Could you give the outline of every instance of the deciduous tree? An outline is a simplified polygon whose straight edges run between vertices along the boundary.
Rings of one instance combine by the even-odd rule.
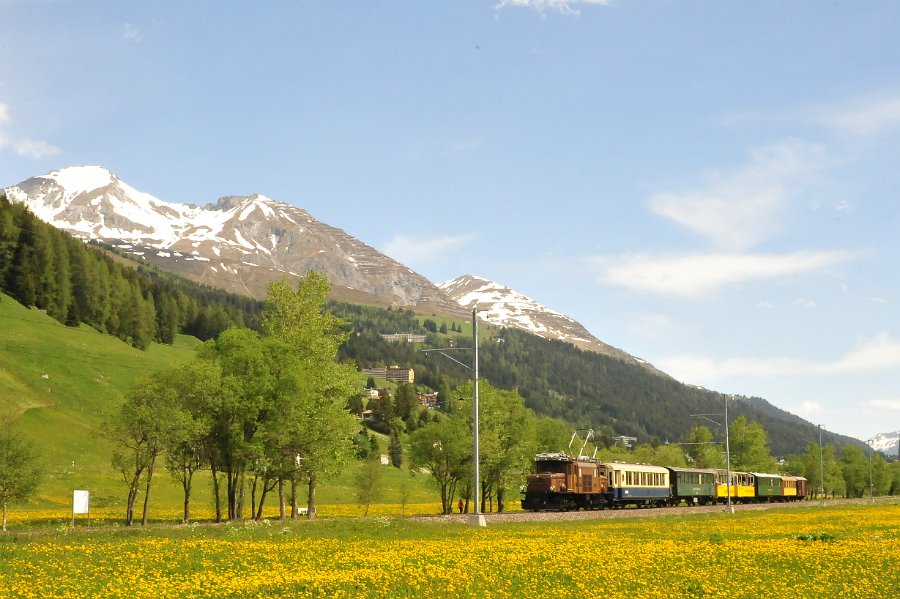
[[[472,452],[471,433],[466,429],[463,419],[449,417],[436,422],[431,422],[410,434],[410,461],[412,469],[423,468],[430,473],[441,497],[442,513],[449,514],[453,509],[452,503],[458,483],[471,474]]]
[[[744,416],[740,416],[730,425],[730,448],[731,466],[733,470],[756,472],[775,472],[777,468],[776,460],[771,456],[768,441],[768,436],[760,424],[756,422],[748,422]]]
[[[352,457],[351,438],[356,428],[356,419],[346,411],[347,400],[356,392],[356,373],[354,365],[336,362],[340,344],[349,337],[345,323],[326,310],[329,285],[326,276],[312,271],[300,280],[295,292],[284,281],[270,284],[262,317],[263,330],[286,348],[285,361],[296,377],[296,396],[292,397],[292,437],[297,443],[290,448],[299,457],[300,469],[308,484],[308,519],[316,516],[316,487],[318,479],[338,472]]]
[[[365,506],[364,517],[367,517],[371,503],[379,498],[383,482],[383,472],[381,463],[377,456],[366,459],[356,471],[353,476],[353,480],[358,503]]]
[[[706,426],[694,426],[684,438],[686,453],[690,461],[691,466],[697,468],[717,468],[724,467],[724,447],[714,443],[712,433]]]
[[[0,429],[0,502],[2,502],[2,529],[5,533],[7,529],[7,510],[10,503],[26,500],[34,491],[37,487],[43,474],[43,470],[39,456],[34,444],[12,428],[10,424],[1,424]]]
[[[184,494],[183,509],[183,520],[186,524],[191,518],[190,505],[194,475],[209,459],[210,435],[212,427],[212,409],[219,394],[219,388],[221,381],[221,372],[209,362],[194,360],[172,370],[169,379],[176,401],[172,411],[170,433],[166,441],[166,466],[170,474],[181,486]]]
[[[109,428],[115,447],[112,459],[113,466],[122,476],[128,488],[126,507],[126,526],[133,525],[135,503],[143,483],[144,489],[144,498],[141,524],[147,525],[152,481],[157,459],[164,450],[171,434],[176,403],[173,390],[169,383],[169,372],[160,371],[150,375],[137,383],[127,394],[125,401],[111,422]]]

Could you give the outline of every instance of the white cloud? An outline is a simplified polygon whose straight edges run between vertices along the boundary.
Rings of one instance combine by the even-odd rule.
[[[778,278],[820,271],[853,257],[851,253],[838,251],[803,251],[785,255],[765,254],[736,254],[732,253],[714,254],[663,255],[629,254],[612,257],[594,257],[589,260],[600,282],[636,291],[685,297],[702,297],[724,286],[735,285],[749,281]]]
[[[580,5],[598,5],[605,6],[613,4],[613,0],[501,0],[494,8],[499,11],[506,8],[515,7],[522,7],[531,8],[542,15],[548,10],[556,11],[563,14],[577,16],[581,11],[576,7]]]
[[[42,159],[51,157],[56,155],[60,152],[60,148],[43,141],[26,138],[14,139],[0,129],[0,150],[10,147],[14,152],[20,156],[35,159]],[[0,127],[8,125],[11,121],[10,113],[8,105],[4,103],[0,103]]]
[[[799,409],[799,413],[807,415],[813,415],[821,413],[823,410],[822,404],[818,402],[809,401],[805,401],[801,403]]]
[[[428,237],[419,239],[400,234],[387,241],[382,250],[387,255],[404,264],[420,264],[434,261],[446,257],[447,253],[468,243],[472,240],[472,236],[450,236]]]
[[[454,154],[463,153],[477,148],[482,145],[482,139],[478,138],[471,138],[473,139],[464,140],[453,144],[448,149],[449,153]]]
[[[129,41],[135,42],[139,42],[144,38],[140,31],[130,24],[126,22],[123,27],[123,33],[122,31],[123,38]]]
[[[809,309],[813,309],[817,306],[815,301],[807,298],[798,298],[792,302],[793,305],[798,306],[802,308]]]
[[[866,402],[865,406],[873,408],[881,409],[885,409],[895,411],[900,411],[900,399],[889,399],[885,400],[871,400]]]
[[[819,111],[817,120],[838,131],[854,135],[866,137],[885,132],[896,127],[900,126],[900,95],[886,95],[865,97],[856,99],[842,106],[824,109]]]
[[[720,360],[694,355],[677,356],[654,360],[662,370],[684,381],[702,381],[706,384],[728,377],[839,376],[865,374],[900,369],[900,341],[883,332],[873,338],[859,340],[855,347],[836,359],[829,361],[814,361],[783,356],[767,358],[732,358]]]
[[[60,152],[59,148],[43,141],[25,138],[13,144],[14,149],[18,155],[34,159],[43,159],[55,156]]]
[[[625,324],[626,328],[644,339],[656,341],[678,335],[683,335],[683,327],[670,316],[662,314],[648,314],[643,313],[630,315],[627,319]]]
[[[649,200],[650,209],[655,213],[669,219],[706,238],[719,247],[730,249],[748,249],[769,238],[778,228],[778,216],[785,203],[799,193],[795,187],[802,186],[807,178],[826,163],[827,158],[821,146],[794,140],[789,140],[760,148],[752,152],[747,164],[728,171],[717,171],[706,175],[706,184],[695,190],[676,192],[661,192],[652,195]]]

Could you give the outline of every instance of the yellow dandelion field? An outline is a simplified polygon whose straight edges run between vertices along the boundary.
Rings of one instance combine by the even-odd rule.
[[[796,597],[893,597],[900,586],[900,504],[816,507],[699,515],[684,509],[663,517],[493,524],[481,529],[461,524],[418,523],[387,516],[362,519],[325,518],[315,521],[141,527],[76,527],[7,535],[0,539],[0,595],[19,597],[386,597]]]

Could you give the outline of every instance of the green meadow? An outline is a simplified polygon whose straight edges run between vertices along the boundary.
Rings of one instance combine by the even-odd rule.
[[[25,505],[13,505],[10,509],[11,526],[23,517],[30,522],[46,520],[48,513],[64,515],[71,507],[73,489],[88,489],[91,493],[91,509],[109,516],[124,512],[126,487],[110,464],[112,448],[105,432],[107,421],[135,380],[144,374],[190,359],[200,342],[194,337],[179,336],[173,346],[154,344],[146,351],[138,350],[116,338],[102,334],[85,325],[75,328],[63,326],[39,310],[25,308],[4,294],[0,299],[0,418],[13,419],[15,427],[36,444],[43,460],[45,474],[36,495]],[[377,502],[390,504],[439,502],[425,475],[411,476],[407,470],[388,467],[383,469],[383,491]],[[338,476],[320,483],[317,495],[320,505],[333,504],[343,506],[337,511],[352,512],[356,508],[353,474],[360,464],[352,463]],[[176,519],[182,500],[182,490],[161,467],[155,475],[151,499],[151,517]],[[201,472],[196,482],[193,503],[199,516],[212,504],[208,476]],[[266,504],[274,510],[276,499],[270,496]],[[380,438],[381,447],[386,448],[386,439]],[[364,384],[366,376],[361,375],[360,386]]]
[[[696,513],[686,507],[656,518],[645,517],[489,524],[486,529],[459,524],[426,523],[386,517],[286,522],[273,521],[145,527],[59,527],[0,536],[0,594],[21,597],[476,597],[831,597],[892,597],[900,586],[900,569],[895,567],[900,536],[900,506],[894,501],[823,507],[817,504],[734,513]]]

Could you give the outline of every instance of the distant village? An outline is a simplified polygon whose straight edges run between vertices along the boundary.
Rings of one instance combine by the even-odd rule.
[[[362,372],[372,377],[380,378],[398,384],[408,384],[413,385],[415,381],[414,369],[393,365],[384,367],[370,368],[363,368]],[[380,334],[386,341],[418,343],[424,342],[426,338],[425,334],[411,333]],[[417,393],[418,402],[423,406],[429,409],[433,409],[437,406],[438,398],[438,392],[430,393]],[[377,388],[367,388],[368,399],[378,399],[380,393]],[[372,421],[373,417],[372,410],[365,410],[362,414],[364,420]]]

